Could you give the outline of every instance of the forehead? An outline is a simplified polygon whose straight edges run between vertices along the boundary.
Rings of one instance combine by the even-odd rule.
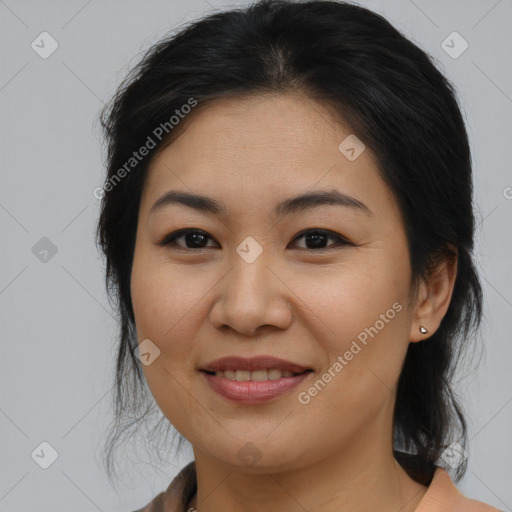
[[[185,123],[185,129],[172,143],[154,157],[149,167],[144,196],[153,202],[166,190],[172,188],[211,196],[226,197],[228,202],[238,201],[237,210],[252,197],[259,198],[259,207],[264,207],[266,198],[272,198],[272,208],[277,197],[286,197],[312,189],[334,188],[362,199],[366,195],[383,195],[387,201],[390,195],[378,172],[374,156],[367,147],[355,160],[351,161],[339,150],[339,145],[351,135],[350,129],[329,105],[312,100],[299,93],[269,94],[239,98],[225,98],[213,101],[204,108],[199,107]]]
[[[186,130],[172,144],[175,153],[193,148],[193,153],[186,156],[191,159],[205,157],[206,150],[210,156],[228,159],[231,153],[239,158],[245,153],[252,157],[256,151],[264,162],[269,159],[284,156],[291,160],[311,157],[313,153],[320,154],[327,151],[339,157],[337,141],[350,133],[350,129],[326,102],[322,103],[298,93],[277,94],[272,93],[240,97],[216,99],[198,107],[191,114],[189,124],[185,118]]]

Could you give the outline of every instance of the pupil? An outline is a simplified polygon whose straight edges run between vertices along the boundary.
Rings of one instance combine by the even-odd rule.
[[[198,246],[202,245],[200,244],[202,238],[204,242],[204,235],[200,233],[194,232],[187,234],[186,237],[187,243],[190,242],[194,246]]]
[[[312,238],[313,240],[313,247],[319,248],[317,247],[325,246],[325,242],[323,245],[322,242],[322,238],[324,243],[325,241],[325,235],[320,233],[312,233],[314,234],[310,234],[306,237],[310,242]]]

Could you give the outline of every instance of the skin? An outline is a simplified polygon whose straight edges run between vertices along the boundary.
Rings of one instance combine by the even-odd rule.
[[[202,512],[270,510],[324,512],[346,510],[413,512],[427,490],[397,465],[392,453],[392,417],[398,379],[409,342],[425,341],[438,327],[448,307],[455,278],[454,265],[444,260],[430,279],[420,283],[414,302],[409,299],[412,284],[404,225],[394,197],[378,172],[375,159],[368,147],[355,161],[349,161],[337,147],[352,132],[328,106],[294,92],[217,100],[192,115],[181,136],[152,159],[141,200],[131,281],[131,290],[139,343],[148,338],[160,349],[160,355],[143,370],[153,396],[166,417],[194,447],[199,491],[189,505]],[[282,358],[313,368],[314,373],[292,391],[270,402],[254,405],[236,404],[215,393],[197,369],[217,358],[230,355],[251,356],[266,354]],[[363,202],[373,214],[337,205],[325,205],[277,219],[272,213],[277,202],[310,190],[338,190]],[[309,389],[349,348],[359,333],[371,326],[397,302],[402,308],[307,405],[298,402],[298,394]],[[226,204],[226,216],[199,212],[179,204],[166,205],[149,216],[150,207],[169,189],[206,195]],[[185,228],[207,232],[202,250],[182,236],[175,247],[157,245],[168,233]],[[348,239],[353,245],[334,246],[336,241],[328,236],[321,240],[331,250],[319,249],[306,237],[296,238],[301,230],[325,229]],[[247,236],[253,237],[264,250],[256,260],[248,264],[235,250]],[[236,454],[249,441],[261,458],[249,467]],[[426,335],[419,333],[420,324],[429,328]]]

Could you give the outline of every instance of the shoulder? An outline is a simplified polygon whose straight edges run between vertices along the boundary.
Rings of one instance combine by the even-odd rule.
[[[177,474],[171,482],[166,490],[160,493],[144,507],[131,512],[184,512],[188,503],[196,491],[197,485],[195,469],[195,462],[190,462]]]
[[[456,488],[449,475],[443,468],[437,468],[427,491],[415,512],[503,512],[498,509],[485,503],[466,497]],[[185,512],[187,504],[195,493],[197,486],[195,468],[195,463],[191,462],[180,471],[172,481],[166,491],[160,493],[149,503],[144,507],[131,512]]]
[[[441,468],[437,468],[432,481],[426,493],[415,512],[501,512],[500,510],[482,502],[469,498],[462,494],[456,487],[447,472]]]

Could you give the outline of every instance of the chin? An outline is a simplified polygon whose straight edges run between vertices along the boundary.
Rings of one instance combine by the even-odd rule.
[[[297,469],[308,464],[304,452],[300,451],[294,452],[294,448],[297,449],[297,442],[281,443],[277,446],[266,439],[266,435],[262,435],[261,438],[248,438],[234,442],[230,442],[229,445],[220,450],[211,451],[211,445],[209,446],[210,450],[202,450],[206,455],[215,459],[220,463],[224,465],[232,471],[250,474],[261,474],[278,473],[287,470]],[[293,440],[295,436],[290,436],[289,439]],[[217,443],[216,448],[221,448]],[[233,446],[237,447],[233,452]]]

